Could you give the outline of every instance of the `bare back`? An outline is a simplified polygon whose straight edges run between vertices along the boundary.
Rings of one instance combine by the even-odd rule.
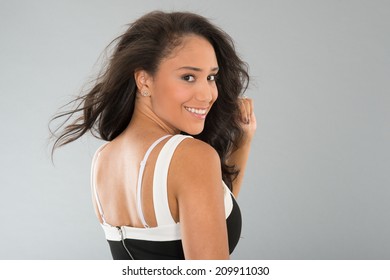
[[[153,183],[154,169],[157,158],[164,144],[168,141],[170,137],[165,138],[159,143],[151,151],[146,163],[142,178],[139,178],[140,164],[149,148],[157,138],[141,139],[137,139],[137,137],[118,137],[106,145],[98,152],[98,156],[95,165],[95,184],[101,204],[103,205],[106,222],[115,226],[121,226],[125,225],[139,228],[143,228],[144,226],[137,213],[137,184],[138,180],[142,180],[141,187],[141,198],[142,210],[146,223],[151,227],[157,226],[153,202]],[[177,223],[178,219],[177,203],[172,191],[168,188],[168,201],[172,216]],[[98,213],[96,203],[95,204],[96,213],[102,223],[101,218]]]
[[[227,224],[231,224],[229,217],[233,213],[239,213],[238,207],[233,207],[234,198],[221,179],[219,156],[211,146],[190,136],[176,135],[172,137],[166,135],[155,141],[135,141],[131,142],[132,138],[118,138],[97,151],[93,165],[93,177],[92,184],[95,189],[96,211],[105,229],[108,240],[117,239],[117,227],[122,230],[124,226],[133,233],[135,229],[163,230],[167,224],[171,232],[167,236],[180,241],[185,258],[228,258],[229,249],[228,245]],[[237,225],[237,229],[241,230],[241,218],[234,214]],[[138,235],[142,240],[148,231],[142,231],[143,235]],[[128,238],[135,238],[131,233]]]

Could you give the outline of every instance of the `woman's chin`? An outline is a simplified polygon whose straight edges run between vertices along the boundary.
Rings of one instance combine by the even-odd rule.
[[[198,127],[200,128],[194,128],[182,130],[184,132],[189,135],[194,136],[198,135],[199,134],[204,130],[204,126],[200,127],[202,128]]]

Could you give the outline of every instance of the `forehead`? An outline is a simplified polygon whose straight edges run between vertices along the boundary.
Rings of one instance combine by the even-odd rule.
[[[176,67],[189,66],[196,67],[202,69],[209,69],[214,68],[218,66],[217,60],[213,46],[205,38],[195,35],[187,35],[181,39],[181,44],[174,48],[171,54],[167,57],[161,61],[160,67],[164,68],[171,67]]]

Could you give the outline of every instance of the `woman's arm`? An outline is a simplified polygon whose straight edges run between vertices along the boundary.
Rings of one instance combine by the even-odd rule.
[[[193,139],[185,139],[178,147],[171,161],[170,170],[168,181],[176,198],[181,228],[183,249],[186,259],[228,259],[229,255],[228,240],[224,204],[224,190],[222,184],[220,165],[220,160],[216,151],[209,145],[199,140]]]
[[[243,130],[243,136],[238,144],[238,148],[228,157],[227,162],[230,165],[235,165],[240,171],[237,177],[233,182],[233,193],[236,198],[240,191],[246,167],[247,162],[249,155],[251,143],[255,132],[257,127],[256,116],[255,118],[253,100],[248,98],[241,98],[240,116],[241,126]]]

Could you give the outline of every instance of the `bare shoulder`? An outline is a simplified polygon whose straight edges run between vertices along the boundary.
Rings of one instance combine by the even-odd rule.
[[[193,195],[194,192],[208,194],[217,188],[219,190],[222,184],[222,179],[220,159],[216,150],[208,144],[200,140],[192,138],[187,138],[180,143],[173,155],[169,170],[168,181],[170,187],[173,193],[176,198],[184,194]]]
[[[191,156],[191,162],[201,161],[203,164],[205,159],[217,161],[219,162],[219,157],[217,151],[210,145],[200,140],[193,138],[186,138],[177,148],[175,152],[175,156],[174,160],[179,160],[187,158],[188,161]]]

